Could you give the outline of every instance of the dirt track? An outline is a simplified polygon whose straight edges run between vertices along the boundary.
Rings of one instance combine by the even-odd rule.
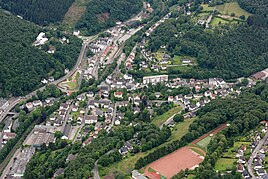
[[[216,134],[218,133],[227,127],[227,125],[225,124],[223,124],[218,127],[214,129],[206,134],[205,134],[192,142],[192,144],[196,144],[197,143],[203,139],[207,137],[211,134],[215,135]]]
[[[182,170],[185,170],[186,168],[190,169],[194,169],[194,168],[199,166],[199,164],[203,161],[204,157],[198,154],[192,150],[190,149],[194,149],[200,151],[205,157],[206,153],[204,151],[198,148],[190,146],[185,146],[165,156],[150,164],[145,167],[145,176],[149,177],[151,179],[160,179],[160,174],[163,176],[167,177],[168,179],[175,175]],[[203,139],[207,137],[211,134],[215,135],[227,127],[226,123],[222,125],[193,141],[192,144],[195,144]],[[149,172],[149,168],[151,168],[154,170],[159,173],[159,174],[158,174],[154,172]]]

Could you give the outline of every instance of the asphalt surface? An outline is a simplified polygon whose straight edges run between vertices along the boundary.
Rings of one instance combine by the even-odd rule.
[[[264,143],[267,141],[268,135],[268,131],[263,138],[259,141],[259,143],[252,153],[249,160],[248,161],[248,171],[252,178],[252,179],[256,179],[257,178],[254,173],[253,166],[253,161],[256,156],[259,152]]]

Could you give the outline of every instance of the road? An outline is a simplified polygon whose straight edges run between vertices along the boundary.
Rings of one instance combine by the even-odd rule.
[[[99,160],[97,160],[94,165],[94,167],[92,171],[92,172],[94,175],[94,179],[100,179],[99,173],[98,170],[98,164],[97,166],[98,161]]]
[[[0,121],[1,123],[9,112],[11,110],[20,102],[26,100],[30,99],[31,97],[36,95],[37,91],[43,91],[45,89],[46,85],[30,93],[23,97],[14,98],[10,100],[10,104],[4,111],[0,116]],[[73,68],[73,69],[69,71],[69,73],[62,77],[58,79],[51,83],[49,84],[54,84],[56,85],[67,79],[75,73],[80,65],[86,53],[86,50],[88,43],[83,43],[77,62]]]
[[[0,116],[0,121],[1,123],[9,112],[11,110],[21,101],[21,99],[19,96],[18,98],[10,99],[9,102],[10,104],[9,105]]]
[[[68,120],[70,116],[70,114],[72,110],[74,104],[70,104],[69,108],[68,109],[65,117],[64,118],[64,123],[63,123],[61,132],[63,133]]]
[[[179,112],[173,115],[163,123],[160,127],[161,130],[165,124],[166,125],[170,124],[173,120],[174,116],[178,114],[181,114],[182,111]]]
[[[97,160],[94,165],[94,167],[92,171],[92,172],[94,175],[94,179],[100,179],[99,173],[98,170],[98,164],[97,166],[98,161],[99,160]],[[107,155],[116,150],[114,149],[111,150],[105,154],[103,155]]]
[[[114,108],[113,116],[112,119],[111,126],[114,126],[115,120],[116,115],[117,111],[118,102],[116,102]]]
[[[259,141],[259,143],[252,153],[248,161],[248,171],[252,178],[252,179],[256,179],[257,177],[255,176],[252,164],[254,159],[259,152],[259,151],[264,143],[267,141],[268,135],[268,131],[263,138]]]

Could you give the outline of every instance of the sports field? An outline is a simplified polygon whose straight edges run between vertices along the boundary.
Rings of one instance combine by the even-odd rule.
[[[181,148],[170,154],[164,157],[163,157],[156,161],[148,165],[145,170],[145,175],[150,178],[155,178],[156,176],[151,174],[153,173],[148,170],[150,167],[161,175],[164,176],[169,179],[170,178],[178,173],[179,171],[187,169],[193,169],[199,166],[199,165],[204,159],[204,157],[195,152],[188,146]],[[196,149],[199,150],[201,149]]]

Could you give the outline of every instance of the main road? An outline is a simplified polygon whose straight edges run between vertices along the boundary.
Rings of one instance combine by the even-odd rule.
[[[252,153],[248,161],[248,171],[252,178],[252,179],[256,179],[256,177],[254,173],[252,164],[254,159],[255,157],[256,159],[256,157],[259,152],[261,148],[268,138],[268,131],[263,138],[259,141],[259,143]]]

